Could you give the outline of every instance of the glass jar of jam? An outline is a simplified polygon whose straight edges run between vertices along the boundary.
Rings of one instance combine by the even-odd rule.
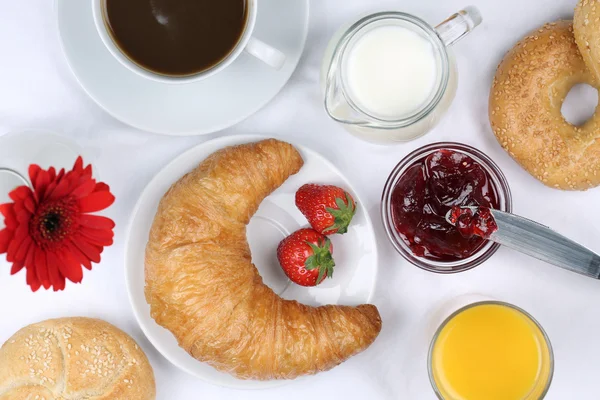
[[[493,161],[479,150],[467,145],[456,143],[434,143],[421,148],[408,155],[392,171],[383,191],[381,212],[384,225],[389,238],[396,249],[402,256],[415,265],[426,270],[439,273],[453,273],[465,271],[481,264],[493,255],[500,246],[477,236],[466,237],[455,227],[446,221],[446,214],[456,206],[474,206],[491,208],[512,213],[512,200],[509,186],[504,175]]]

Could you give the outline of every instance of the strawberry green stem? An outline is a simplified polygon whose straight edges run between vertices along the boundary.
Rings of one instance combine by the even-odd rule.
[[[346,193],[346,201],[340,198],[336,198],[335,201],[338,208],[337,209],[331,208],[326,208],[326,211],[330,213],[334,218],[334,224],[327,228],[323,233],[325,234],[337,231],[337,233],[342,234],[346,233],[351,222],[356,212],[356,208],[354,202],[348,193]]]
[[[331,241],[327,239],[316,244],[306,241],[306,244],[310,246],[314,254],[307,258],[305,265],[306,270],[313,270],[318,269],[319,273],[317,280],[317,284],[320,284],[326,277],[330,278],[332,277],[335,264],[332,254],[330,250],[331,246]]]

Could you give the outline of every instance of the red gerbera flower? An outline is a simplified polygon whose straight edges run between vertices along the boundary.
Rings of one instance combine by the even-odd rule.
[[[83,167],[83,159],[79,156],[72,170],[67,172],[63,169],[57,173],[52,166],[47,171],[34,164],[29,167],[29,175],[32,187],[24,186],[18,187],[10,193],[11,203],[0,205],[0,213],[4,215],[6,228],[0,232],[0,254],[6,253],[8,262],[12,263],[11,275],[25,268],[27,272],[26,281],[34,293],[42,286],[46,289],[53,287],[54,291],[65,290],[65,278],[75,283],[80,283],[83,278],[82,265],[91,271],[92,263],[100,263],[103,247],[112,245],[114,222],[109,218],[88,214],[108,208],[116,200],[105,183],[97,182],[92,178],[92,166]]]

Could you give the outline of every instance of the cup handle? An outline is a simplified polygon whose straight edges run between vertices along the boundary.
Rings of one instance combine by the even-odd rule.
[[[245,51],[263,62],[271,67],[276,70],[280,70],[284,65],[286,60],[286,56],[282,52],[271,46],[253,37],[251,37],[246,46]]]
[[[438,34],[446,46],[450,46],[457,42],[477,27],[482,21],[482,17],[480,11],[474,6],[469,6],[453,15],[439,25],[435,28]]]

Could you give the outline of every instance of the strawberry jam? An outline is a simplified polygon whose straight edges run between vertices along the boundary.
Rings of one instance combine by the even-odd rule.
[[[498,226],[490,209],[485,207],[479,207],[474,213],[473,209],[455,206],[452,209],[449,219],[463,237],[470,238],[474,236],[478,236],[485,239],[489,239],[493,233],[498,230]]]
[[[454,207],[474,206],[498,209],[500,201],[497,190],[491,177],[484,167],[467,155],[458,151],[443,149],[434,152],[418,160],[408,167],[393,189],[391,197],[391,213],[395,228],[403,240],[410,248],[415,255],[436,261],[455,261],[464,259],[473,255],[485,245],[486,240],[477,236],[464,237],[457,228],[447,222],[445,216]]]

